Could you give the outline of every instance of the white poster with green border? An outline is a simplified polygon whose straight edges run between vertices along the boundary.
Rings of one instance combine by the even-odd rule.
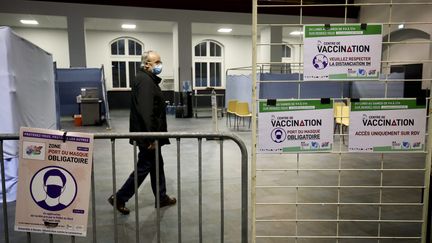
[[[416,99],[362,99],[358,102],[351,102],[349,134],[349,151],[354,152],[381,152],[420,151],[424,150],[425,146],[426,110],[426,104],[417,104]]]
[[[258,128],[258,153],[279,153],[302,152],[318,152],[331,151],[333,146],[333,102],[321,102],[321,100],[277,100],[275,105],[267,105],[267,101],[259,101]]]
[[[378,79],[380,72],[382,45],[382,24],[367,24],[364,29],[360,24],[333,24],[327,28],[322,24],[320,25],[304,25],[304,80],[310,81],[329,80],[363,80]]]

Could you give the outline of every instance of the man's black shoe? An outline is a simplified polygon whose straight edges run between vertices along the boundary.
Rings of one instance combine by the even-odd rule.
[[[130,211],[126,206],[125,208],[125,203],[119,202],[117,199],[117,203],[116,207],[119,212],[124,215],[128,215],[130,212]],[[113,206],[114,206],[114,197],[113,195],[108,198],[108,202]]]
[[[160,202],[160,208],[167,206],[171,206],[176,204],[176,200],[177,201],[175,197],[169,198],[171,197],[167,196],[162,200]],[[157,205],[155,205],[155,208],[157,208]]]

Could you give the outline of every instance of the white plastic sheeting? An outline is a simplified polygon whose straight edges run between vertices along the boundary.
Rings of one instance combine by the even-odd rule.
[[[52,55],[26,40],[18,36],[8,27],[0,27],[0,133],[18,133],[21,126],[55,129],[57,128],[53,62]],[[14,201],[16,192],[18,159],[18,141],[5,141],[3,145],[6,170],[5,180],[6,180],[7,201]],[[0,194],[0,204],[2,201],[1,192]],[[2,189],[0,185],[0,193]]]
[[[249,103],[249,107],[252,107],[252,79],[251,75],[245,75],[241,74],[243,75],[227,75],[226,80],[226,89],[225,100],[226,98],[225,105],[227,106],[229,100],[233,100],[235,99],[239,101],[240,102],[247,102]]]

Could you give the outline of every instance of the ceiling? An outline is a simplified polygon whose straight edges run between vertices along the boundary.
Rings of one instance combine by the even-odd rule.
[[[127,6],[153,8],[179,9],[188,10],[195,10],[214,11],[229,12],[252,13],[252,0],[220,0],[216,1],[188,0],[121,0],[123,1],[115,0],[61,0],[59,1],[50,1],[54,2],[81,3],[86,4],[111,5],[118,6]],[[302,15],[308,16],[339,17],[344,17],[345,7],[304,7]],[[298,7],[259,7],[257,12],[262,13],[288,15],[299,15],[300,11]],[[300,5],[300,0],[258,0],[258,5],[277,5],[281,4],[286,5]],[[346,0],[302,0],[304,5],[319,4],[329,4],[334,3],[341,4],[345,4]],[[348,7],[348,18],[358,18],[359,7]],[[46,0],[30,0],[33,1],[42,1],[51,2]],[[348,0],[348,3],[353,3],[354,0]]]
[[[62,29],[66,29],[67,27],[67,21],[66,17],[56,16],[37,15],[25,14],[11,14],[1,13],[0,16],[0,26],[7,26],[18,27],[33,28],[31,27],[38,28],[45,28]],[[33,19],[38,20],[39,24],[35,26],[29,25],[25,25],[19,22],[23,19]]]
[[[143,32],[166,33],[172,34],[174,22],[162,21],[157,21],[125,19],[88,18],[85,18],[85,27],[87,30],[100,31],[134,32]],[[66,17],[58,16],[34,15],[24,14],[14,14],[0,13],[0,26],[7,26],[25,28],[65,29],[67,29],[67,21]],[[192,23],[192,34],[205,35],[226,35],[249,36],[251,35],[251,25],[229,24],[203,23]],[[33,19],[38,21],[39,25],[25,25],[19,22],[22,19]],[[293,27],[283,27],[283,36],[288,36],[291,31],[300,29]],[[126,30],[121,28],[122,24],[136,24],[136,29],[132,30]],[[231,33],[220,33],[216,31],[221,27],[233,29]]]
[[[62,0],[54,2],[64,2],[106,5],[125,6],[146,7],[151,8],[155,7],[160,8],[197,10],[220,11],[251,13],[252,0],[226,0],[210,1],[186,0],[167,0],[163,1],[145,0],[126,0],[122,1],[106,0]],[[136,30],[129,30],[129,31],[144,32],[172,33],[173,26],[174,22],[164,21],[155,21],[126,19],[85,18],[85,28],[89,30],[114,31],[119,31],[123,32],[127,31],[121,28],[122,24],[128,23],[137,25]],[[67,29],[67,21],[66,17],[58,16],[51,16],[20,14],[8,14],[0,13],[0,26],[3,25],[17,27]],[[251,36],[251,25],[227,24],[201,23],[192,23],[192,34],[215,35],[228,35]],[[311,8],[305,7],[303,11],[303,15],[340,17],[344,16],[345,8],[325,7],[326,8],[315,7]],[[267,13],[291,15],[298,15],[298,8],[282,8],[259,8]],[[281,0],[277,1],[269,0],[260,0],[259,4],[263,5],[284,4],[299,4],[299,0]],[[303,4],[345,3],[345,0],[303,0]],[[40,24],[36,26],[32,26],[24,25],[19,22],[22,19],[36,19]],[[217,28],[225,27],[234,29],[231,33],[218,33]],[[291,31],[296,30],[295,28],[283,27],[283,36],[287,37]],[[358,13],[358,9],[350,8],[348,14],[352,17],[357,17]],[[41,0],[30,0],[33,1],[43,1]]]

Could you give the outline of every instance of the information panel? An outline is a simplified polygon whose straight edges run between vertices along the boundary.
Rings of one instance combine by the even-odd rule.
[[[92,165],[93,141],[93,134],[70,132],[65,135],[62,131],[21,127],[20,134],[19,170],[18,194],[16,206],[15,230],[20,231],[70,235],[85,236],[87,231],[89,199]]]
[[[426,104],[420,104],[414,99],[362,99],[358,102],[351,102],[350,122],[349,133],[349,151],[354,152],[377,152],[400,151],[409,151],[424,150],[425,146],[426,108]]]
[[[266,101],[259,101],[259,108],[258,121],[259,137],[258,144],[260,153],[314,152],[323,151],[331,151],[333,144],[333,102],[321,102],[321,100],[277,100],[276,105],[268,105]]]
[[[334,24],[327,26],[322,25],[304,25],[304,80],[351,80],[374,79],[379,78],[382,46],[382,24],[369,24],[365,25],[357,24]]]

